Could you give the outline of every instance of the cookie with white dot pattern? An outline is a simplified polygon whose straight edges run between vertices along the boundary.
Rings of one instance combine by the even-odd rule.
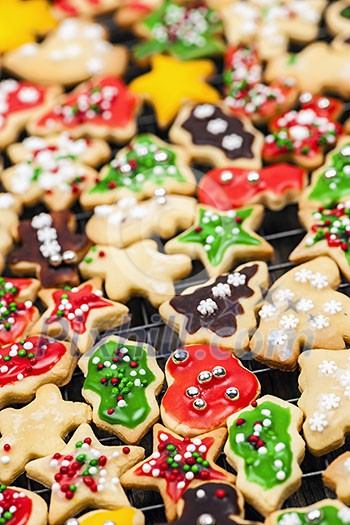
[[[22,488],[11,486],[2,485],[0,488],[1,503],[0,516],[4,523],[24,523],[27,525],[47,525],[47,506],[44,500],[40,496],[35,493]]]
[[[350,509],[337,500],[325,499],[314,504],[308,507],[298,508],[291,508],[271,514],[265,522],[265,525],[307,525],[311,524],[328,525],[348,525],[350,522]]]

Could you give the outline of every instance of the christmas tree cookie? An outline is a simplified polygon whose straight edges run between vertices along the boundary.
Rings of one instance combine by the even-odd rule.
[[[308,507],[300,508],[289,508],[285,510],[271,514],[265,522],[265,525],[308,525],[312,523],[323,525],[350,525],[350,513],[349,508],[338,501],[333,499],[327,499],[318,502]]]

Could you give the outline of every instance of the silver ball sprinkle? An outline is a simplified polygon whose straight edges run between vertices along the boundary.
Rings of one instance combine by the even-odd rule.
[[[319,509],[314,509],[310,511],[309,511],[306,516],[306,519],[308,523],[315,524],[319,523],[322,519],[323,518],[323,514],[321,510]]]
[[[301,103],[307,103],[312,101],[313,97],[311,93],[307,92],[306,92],[302,94],[301,94],[299,99]]]
[[[78,258],[77,253],[72,250],[67,250],[63,252],[62,256],[63,262],[65,262],[67,264],[73,264],[77,262],[78,262]]]
[[[329,99],[325,98],[321,98],[317,103],[318,107],[322,109],[328,108],[330,106],[330,102]]]
[[[226,376],[226,370],[224,367],[220,366],[215,366],[212,371],[213,376],[217,378],[223,377]]]
[[[209,382],[212,378],[212,373],[209,371],[203,371],[198,374],[198,382],[202,384],[203,383]]]
[[[333,168],[329,168],[331,169],[327,169],[324,174],[325,178],[329,179],[332,178],[336,177],[337,173],[337,170]]]
[[[225,394],[226,397],[231,400],[235,400],[239,398],[240,396],[239,390],[235,387],[230,387],[226,389]]]
[[[182,363],[188,359],[189,355],[187,351],[183,349],[178,349],[173,353],[172,358],[175,364],[177,364]]]
[[[197,520],[197,525],[216,525],[216,521],[214,517],[210,514],[205,513],[205,514],[200,515]]]
[[[206,494],[205,490],[202,489],[198,489],[196,493],[196,497],[199,499],[203,499],[206,495]]]
[[[62,263],[62,258],[61,254],[55,254],[49,257],[49,264],[52,266],[57,267],[61,265]]]
[[[130,165],[126,163],[127,164],[122,164],[119,168],[120,172],[125,174],[130,173],[132,169]]]
[[[205,409],[207,405],[205,401],[203,399],[199,398],[195,400],[194,399],[193,406],[196,410],[203,410]]]
[[[192,386],[186,389],[186,395],[191,398],[199,395],[199,389],[197,387],[193,386]]]
[[[341,154],[343,157],[347,157],[350,156],[350,146],[346,146],[341,149]]]
[[[251,184],[256,184],[260,179],[260,175],[259,173],[255,171],[252,171],[248,173],[247,178],[248,182],[253,183]]]
[[[227,170],[223,170],[220,176],[220,181],[224,183],[228,183],[228,182],[232,181],[233,177],[233,174],[229,171]]]

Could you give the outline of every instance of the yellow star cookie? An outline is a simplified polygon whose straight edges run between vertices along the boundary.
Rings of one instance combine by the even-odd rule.
[[[171,123],[184,102],[189,101],[214,103],[219,100],[219,93],[204,81],[216,71],[213,62],[206,60],[195,60],[184,63],[176,59],[169,56],[156,55],[151,59],[152,71],[141,76],[134,80],[130,85],[130,89],[137,94],[141,95],[146,100],[152,103],[155,110],[159,126],[166,127]]]

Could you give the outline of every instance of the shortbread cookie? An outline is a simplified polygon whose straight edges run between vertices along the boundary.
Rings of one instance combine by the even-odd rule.
[[[245,116],[251,119],[254,123],[261,124],[265,123],[273,117],[284,112],[292,106],[296,100],[298,93],[298,88],[293,78],[281,78],[274,81],[270,85],[263,82],[262,63],[257,49],[254,44],[240,44],[242,45],[228,47],[225,56],[225,66],[223,76],[224,83],[225,101],[232,114],[240,118]]]
[[[76,287],[72,288],[66,286],[64,289],[44,289],[39,292],[39,299],[48,307],[31,331],[33,333],[46,333],[54,337],[58,337],[63,335],[73,341],[81,353],[87,352],[99,335],[106,330],[114,328],[124,323],[127,319],[128,308],[121,304],[105,299],[101,290],[102,284],[101,279],[96,277]]]
[[[118,76],[124,73],[127,63],[127,53],[125,48],[121,46],[114,46],[108,42],[105,29],[97,24],[77,18],[72,18],[63,21],[43,42],[28,44],[6,54],[3,59],[3,66],[12,73],[27,80],[45,85],[72,85],[86,80],[95,75],[114,75]]]
[[[244,367],[239,360],[226,350],[208,345],[190,345],[176,349],[168,360],[165,369],[168,388],[162,399],[161,406],[162,421],[167,427],[181,435],[191,437],[224,426],[229,416],[247,406],[257,398],[260,392],[260,385],[255,375]]]
[[[338,501],[333,499],[325,499],[314,504],[308,507],[300,508],[289,508],[285,510],[271,514],[265,522],[265,525],[308,525],[312,523],[323,525],[348,525],[350,522],[350,509]]]
[[[191,259],[185,254],[173,255],[168,255],[158,252],[156,241],[146,240],[137,242],[125,249],[120,249],[110,246],[99,245],[92,247],[79,266],[80,271],[84,279],[96,276],[103,278],[107,295],[111,300],[126,302],[133,296],[147,297],[156,308],[175,294],[173,281],[184,278],[191,270]]]
[[[156,9],[158,9],[162,3],[162,0],[123,0],[122,5],[115,13],[115,20],[116,24],[122,27],[129,27],[137,23]]]
[[[140,510],[130,507],[126,507],[115,510],[102,510],[92,511],[77,518],[78,519],[72,518],[66,521],[64,525],[110,525],[119,523],[123,525],[145,525],[145,520],[144,516]]]
[[[214,463],[219,453],[227,434],[225,429],[220,429],[204,434],[199,438],[182,438],[158,423],[153,427],[154,445],[153,454],[144,461],[139,463],[122,476],[121,481],[126,488],[131,488],[159,490],[164,501],[167,519],[173,521],[177,516],[176,504],[180,501],[187,488],[192,488],[204,481],[212,480],[233,483],[236,477]],[[172,473],[176,468],[176,476]]]
[[[116,435],[125,442],[133,444],[138,443],[140,440],[159,418],[159,409],[156,398],[162,387],[164,378],[163,373],[157,364],[155,349],[145,343],[140,344],[115,336],[108,336],[81,358],[78,364],[84,374],[85,378],[82,393],[84,397],[93,407],[93,421],[99,428]]]
[[[301,374],[299,378],[299,385],[302,395],[298,403],[306,417],[303,429],[305,439],[312,454],[319,456],[341,447],[344,443],[345,437],[350,430],[348,414],[350,403],[350,384],[348,380],[350,373],[350,350],[341,351],[319,350],[303,353],[299,358],[299,363],[301,370]]]
[[[91,208],[100,204],[113,204],[120,199],[133,197],[139,200],[152,196],[158,188],[162,197],[162,188],[171,193],[190,195],[195,192],[196,180],[189,166],[189,157],[184,148],[171,145],[150,134],[143,134],[134,138],[129,145],[119,151],[114,159],[102,169],[100,176],[93,185],[84,192],[81,198],[82,205],[86,208]]]
[[[0,519],[4,520],[3,523],[7,523],[31,525],[47,525],[47,506],[45,501],[37,494],[22,488],[23,487],[7,487],[3,484],[0,488],[1,500],[1,504]]]
[[[304,458],[305,443],[299,434],[302,425],[303,417],[301,410],[289,403],[273,396],[267,395],[254,402],[250,407],[239,412],[230,417],[227,422],[229,435],[225,448],[225,452],[228,461],[237,472],[237,488],[243,493],[245,500],[265,516],[282,506],[283,502],[301,486],[302,471],[299,466]]]
[[[51,383],[42,386],[37,390],[35,400],[28,405],[20,409],[8,408],[0,412],[0,431],[1,435],[0,444],[0,461],[1,465],[0,476],[0,483],[5,484],[12,483],[18,476],[24,472],[25,465],[31,460],[48,455],[65,446],[64,437],[81,424],[91,420],[91,409],[84,403],[63,401],[59,388]]]
[[[264,210],[262,206],[258,205],[225,212],[221,212],[213,208],[198,204],[197,211],[197,217],[193,226],[173,239],[167,242],[164,248],[167,253],[185,253],[193,259],[199,259],[202,263],[210,277],[216,277],[232,268],[233,264],[237,261],[248,260],[256,258],[267,260],[271,259],[273,252],[273,247],[255,232],[262,222]]]
[[[300,96],[300,109],[289,111],[273,119],[269,124],[270,134],[266,136],[262,153],[264,158],[268,162],[292,161],[307,169],[314,169],[320,166],[324,159],[324,152],[335,145],[338,137],[342,131],[342,127],[336,120],[342,111],[343,105],[339,100],[328,97],[313,97],[309,92]]]
[[[179,333],[180,340],[186,344],[196,344],[207,343],[213,346],[222,347],[238,354],[247,349],[249,344],[249,339],[256,327],[256,319],[254,309],[262,299],[263,291],[268,287],[268,273],[266,264],[258,261],[245,264],[236,268],[234,272],[213,279],[201,285],[190,287],[160,306],[159,311],[164,321]]]
[[[11,194],[9,193],[0,193],[0,274],[5,267],[5,257],[12,248],[14,241],[14,234],[19,222],[18,216],[22,211],[22,207],[19,199]]]
[[[197,161],[211,164],[218,167],[237,166],[241,168],[256,169],[261,168],[261,152],[263,144],[263,135],[253,127],[248,119],[239,119],[231,115],[225,105],[200,104],[195,106],[189,105],[183,107],[169,132],[170,137],[172,141],[185,147],[192,158]]]
[[[55,454],[29,462],[26,467],[27,474],[30,478],[52,488],[49,510],[49,525],[57,525],[90,507],[112,510],[130,505],[119,479],[123,473],[144,457],[144,449],[140,447],[104,446],[99,442],[89,425],[83,423],[75,432],[70,440],[62,450],[61,446]],[[69,466],[74,474],[70,475]]]
[[[31,336],[19,342],[1,347],[0,370],[0,408],[15,403],[25,403],[30,401],[39,387],[48,383],[53,383],[60,387],[67,384],[71,378],[77,362],[76,348],[68,343],[54,340],[45,336],[38,336]]]
[[[29,134],[45,136],[67,130],[71,136],[76,138],[86,136],[115,141],[119,143],[126,142],[136,134],[136,115],[139,104],[134,96],[120,78],[109,76],[111,77],[98,77],[79,86],[73,91],[61,97],[46,110],[37,114],[35,119],[31,120],[27,126]]]
[[[338,499],[344,503],[348,505],[350,504],[350,452],[345,452],[336,459],[327,467],[322,476],[324,484],[328,487],[335,491]]]
[[[274,211],[280,210],[289,204],[298,202],[301,193],[307,182],[307,175],[304,169],[288,164],[276,164],[256,170],[248,170],[230,167],[214,169],[207,172],[200,180],[197,192],[199,201],[204,204],[211,206],[220,210],[228,210],[252,204],[261,204]]]
[[[340,0],[330,4],[326,12],[326,23],[329,30],[332,34],[336,35],[340,34],[349,35],[350,33],[350,8],[348,0]]]
[[[43,212],[29,220],[21,221],[18,227],[17,236],[21,244],[9,255],[8,260],[11,269],[15,275],[36,275],[44,288],[68,285],[75,285],[79,283],[79,278],[76,266],[89,248],[90,244],[85,235],[75,233],[76,226],[74,214],[67,210],[53,212],[49,214]]]
[[[271,367],[288,371],[296,368],[298,356],[302,349],[317,349],[324,348],[332,350],[337,350],[345,348],[345,343],[350,340],[350,328],[347,320],[350,313],[350,299],[345,295],[336,291],[340,283],[339,271],[336,264],[328,257],[317,257],[311,261],[296,267],[286,273],[276,281],[270,289],[259,311],[260,323],[250,343],[250,349],[255,359],[266,364]]]
[[[186,62],[182,62],[170,56],[156,55],[151,58],[152,70],[140,76],[132,81],[129,88],[135,93],[154,106],[158,124],[161,128],[165,128],[169,126],[176,116],[185,101],[203,103],[214,103],[218,101],[220,97],[218,91],[209,85],[206,81],[209,77],[215,73],[215,64],[208,60],[195,60]]]
[[[75,16],[84,16],[89,17],[101,15],[112,11],[121,5],[121,0],[53,0],[53,7],[52,7],[54,15],[58,18],[65,18]]]

